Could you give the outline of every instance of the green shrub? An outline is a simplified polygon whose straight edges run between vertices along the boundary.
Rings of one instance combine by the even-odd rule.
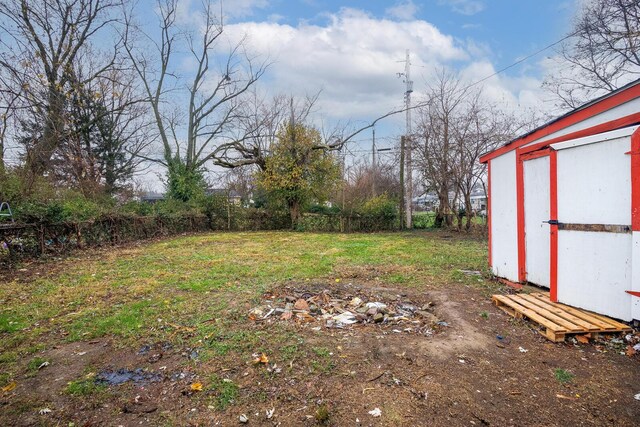
[[[417,212],[413,214],[412,219],[413,227],[416,229],[424,229],[433,228],[435,223],[435,212]]]
[[[308,207],[307,211],[308,213],[312,213],[328,215],[332,215],[339,214],[341,210],[338,206],[327,206],[323,204],[314,204]]]
[[[367,200],[359,210],[359,213],[364,216],[378,217],[382,219],[392,220],[397,218],[398,211],[397,206],[397,202],[393,200],[385,193]]]

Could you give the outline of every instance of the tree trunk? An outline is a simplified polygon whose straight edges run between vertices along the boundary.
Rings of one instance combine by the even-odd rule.
[[[444,225],[450,225],[450,220],[446,214],[449,210],[449,206],[448,191],[445,191],[443,195],[443,191],[438,193],[439,203],[438,207],[436,211],[436,216],[434,221],[434,225],[436,228],[440,228]]]
[[[4,153],[4,143],[2,138],[0,138],[0,175],[2,175],[3,174],[5,170]]]
[[[466,193],[464,196],[465,206],[466,220],[465,229],[468,233],[471,229],[472,219],[473,214],[472,209],[470,195],[470,193]]]
[[[289,206],[290,215],[291,221],[291,225],[292,229],[296,229],[297,226],[299,221],[301,208],[298,200],[289,200],[288,204]]]

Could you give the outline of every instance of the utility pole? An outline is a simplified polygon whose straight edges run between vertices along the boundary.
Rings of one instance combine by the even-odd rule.
[[[406,135],[405,139],[406,161],[406,192],[405,196],[406,212],[406,227],[410,229],[412,228],[412,197],[413,193],[412,178],[412,150],[411,127],[411,94],[413,91],[413,82],[410,76],[411,63],[410,60],[410,52],[407,48],[406,52],[405,69],[405,76],[406,90],[405,94],[406,112]]]
[[[372,196],[375,197],[376,195],[376,177],[377,173],[376,162],[376,156],[375,133],[375,128],[376,127],[372,128]]]
[[[404,215],[405,199],[405,191],[404,178],[405,172],[404,168],[405,164],[405,136],[401,136],[400,149],[400,204],[400,216],[400,228],[401,230],[405,228],[405,219]]]
[[[405,155],[401,157],[402,168],[406,166],[406,181],[401,177],[401,181],[403,189],[405,195],[404,200],[404,210],[406,217],[406,228],[412,228],[412,196],[413,192],[412,179],[412,151],[411,128],[411,94],[413,91],[413,82],[410,75],[411,68],[410,55],[410,50],[406,49],[406,57],[404,61],[398,61],[406,63],[404,73],[398,73],[399,77],[404,77],[404,82],[406,86],[404,95],[406,115],[406,127],[404,141],[405,148],[401,151],[406,151]],[[406,165],[404,163],[406,160]]]

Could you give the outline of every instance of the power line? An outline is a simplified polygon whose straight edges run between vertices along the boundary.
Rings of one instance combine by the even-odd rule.
[[[537,55],[555,46],[571,37],[575,36],[579,31],[575,31],[558,40],[540,49],[501,69],[488,76],[477,81],[471,84],[464,89],[467,89],[491,78]]]

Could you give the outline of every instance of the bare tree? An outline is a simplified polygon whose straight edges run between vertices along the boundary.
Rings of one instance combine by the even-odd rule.
[[[239,125],[239,132],[243,137],[227,143],[220,144],[216,149],[213,161],[215,165],[231,168],[253,164],[257,165],[260,170],[264,171],[266,164],[266,160],[271,150],[272,145],[276,142],[278,131],[289,122],[298,123],[306,123],[314,109],[321,92],[301,98],[283,94],[278,94],[267,100],[259,97],[255,91],[245,101],[242,107],[243,112],[240,116]]]
[[[423,176],[425,190],[434,192],[438,198],[435,223],[438,227],[443,225],[452,226],[454,215],[458,218],[458,229],[463,228],[461,211],[466,213],[465,230],[471,229],[472,208],[471,199],[472,192],[480,186],[486,175],[486,166],[479,162],[480,156],[502,143],[509,141],[520,129],[520,121],[503,112],[485,100],[481,90],[476,90],[464,85],[457,75],[443,70],[438,73],[434,84],[429,87],[427,99],[417,111],[417,133],[415,137],[417,164]]]
[[[81,86],[111,68],[116,62],[118,47],[116,42],[113,53],[106,61],[95,68],[93,73],[81,81],[75,79],[72,71],[92,39],[107,33],[118,20],[116,13],[119,9],[120,0],[46,0],[37,1],[16,0],[2,0],[0,4],[0,37],[1,43],[0,66],[7,70],[12,81],[11,90],[30,108],[39,110],[44,119],[42,138],[34,143],[27,157],[27,168],[34,175],[42,175],[47,169],[52,156],[63,136],[65,100],[72,87]]]
[[[481,91],[477,91],[466,98],[463,110],[463,116],[466,120],[457,121],[453,130],[455,143],[455,153],[453,167],[454,180],[458,190],[459,197],[463,204],[466,220],[464,227],[468,232],[471,228],[471,221],[474,214],[471,199],[472,193],[481,186],[486,178],[486,165],[479,162],[481,155],[510,140],[518,131],[519,121],[510,115],[503,112],[494,106],[483,100]],[[458,229],[462,229],[462,216],[458,211]]]
[[[157,38],[140,32],[136,34],[148,40],[153,47],[152,52],[131,33],[125,35],[125,47],[134,69],[141,80],[158,132],[163,151],[163,158],[147,158],[167,167],[170,182],[176,173],[198,175],[208,162],[216,163],[216,159],[223,158],[228,147],[238,145],[250,137],[248,133],[237,135],[238,124],[243,117],[244,97],[265,72],[268,64],[250,56],[245,47],[245,40],[241,40],[230,48],[226,55],[220,55],[220,45],[223,27],[212,2],[205,2],[196,16],[202,25],[195,31],[186,31],[177,23],[178,4],[177,0],[158,1],[159,29],[160,33]],[[175,62],[180,60],[175,53],[184,47],[196,64],[196,71],[188,78],[178,75],[174,68]],[[128,29],[133,27],[130,14],[127,19]],[[225,165],[224,159],[218,163]]]
[[[417,126],[416,135],[412,140],[415,145],[416,163],[421,171],[425,181],[425,188],[436,193],[439,202],[436,213],[435,225],[439,227],[444,224],[448,226],[452,226],[452,207],[450,201],[450,192],[460,190],[456,184],[453,167],[455,162],[456,148],[454,136],[454,130],[463,118],[460,114],[461,107],[469,91],[462,86],[457,78],[443,69],[437,76],[435,83],[428,88],[427,95],[427,101],[417,111]],[[457,192],[453,199],[457,198]]]
[[[636,0],[594,0],[585,2],[575,20],[572,35],[560,49],[560,66],[565,68],[545,79],[544,85],[560,103],[562,108],[575,108],[593,97],[616,89],[636,78],[640,77],[640,2]]]

